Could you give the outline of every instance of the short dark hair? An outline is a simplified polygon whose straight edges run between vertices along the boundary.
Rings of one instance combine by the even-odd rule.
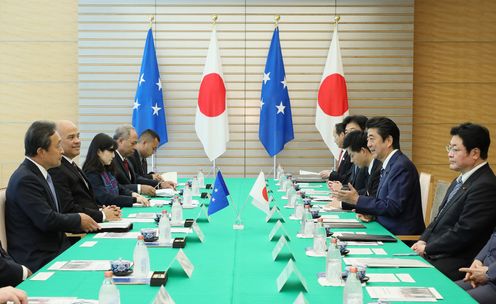
[[[160,143],[160,137],[154,130],[150,129],[146,129],[146,130],[142,132],[139,138],[139,141],[142,141],[143,138],[148,137],[150,139],[154,139],[156,138]]]
[[[343,123],[342,122],[340,123],[336,123],[335,126],[335,131],[337,135],[341,134],[345,132],[345,127]]]
[[[367,136],[366,132],[356,130],[349,133],[345,136],[343,143],[343,148],[345,149],[349,148],[354,152],[360,152],[363,147],[369,151],[370,151],[367,145]]]
[[[105,150],[114,152],[117,148],[117,143],[109,135],[102,133],[98,133],[93,139],[90,144],[83,167],[83,172],[96,172],[100,173],[106,171],[114,172],[113,165],[104,166],[100,159],[98,155],[98,151],[105,151]]]
[[[468,152],[475,148],[479,148],[481,158],[485,160],[488,156],[488,152],[490,144],[490,135],[489,130],[485,127],[481,125],[466,122],[452,128],[450,134],[453,136],[458,135],[462,140],[463,144]]]
[[[345,117],[343,121],[342,122],[344,126],[344,129],[350,123],[356,123],[360,128],[363,132],[366,128],[366,126],[368,119],[366,116],[362,115],[351,115],[346,117]]]
[[[31,124],[26,133],[24,138],[25,154],[26,156],[31,157],[36,156],[38,148],[41,148],[45,150],[48,150],[51,144],[51,140],[50,138],[56,131],[56,124],[51,121],[36,121]]]
[[[374,117],[369,119],[367,123],[367,129],[375,128],[384,141],[389,136],[391,136],[393,140],[393,149],[400,149],[400,131],[398,127],[394,121],[386,117]]]

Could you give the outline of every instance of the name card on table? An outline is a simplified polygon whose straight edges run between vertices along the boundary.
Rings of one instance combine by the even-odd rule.
[[[309,304],[309,303],[305,297],[304,296],[302,292],[301,291],[293,303],[294,304]]]
[[[175,304],[174,300],[172,298],[163,285],[162,285],[159,290],[153,302],[153,304]]]
[[[198,239],[202,242],[204,241],[204,235],[200,228],[200,227],[196,221],[192,224],[192,231],[197,235]]]
[[[198,221],[199,219],[206,218],[207,222],[210,222],[210,218],[208,214],[208,209],[205,204],[201,204],[200,212],[198,214],[195,221]]]
[[[167,268],[168,269],[170,268],[175,261],[177,261],[180,265],[182,269],[187,275],[190,278],[194,270],[194,266],[185,254],[183,250],[179,248],[179,251],[171,262]]]
[[[269,222],[270,219],[274,217],[275,214],[277,214],[280,220],[284,222],[286,222],[285,221],[277,206],[273,206],[269,212],[267,214],[266,218],[266,222]]]
[[[297,268],[296,265],[292,259],[290,259],[285,267],[280,274],[276,280],[276,282],[277,288],[279,293],[293,273],[294,273],[299,282],[301,283],[305,290],[305,291],[309,291],[308,290],[307,284],[305,279]]]
[[[272,240],[278,231],[281,230],[282,232],[282,236],[286,236],[287,240],[290,240],[288,233],[286,231],[283,226],[281,221],[279,219],[273,227],[268,237],[269,241],[273,241]]]
[[[285,247],[288,249],[290,256],[294,261],[295,259],[295,258],[284,235],[283,236],[282,235],[274,248],[272,252],[272,256],[273,260],[277,260],[276,259],[279,255],[284,247]]]

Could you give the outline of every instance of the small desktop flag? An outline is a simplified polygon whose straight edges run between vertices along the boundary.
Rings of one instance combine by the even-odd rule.
[[[269,204],[269,200],[267,190],[265,178],[263,171],[261,171],[259,175],[251,189],[249,195],[253,198],[252,203],[254,206],[263,211],[267,214],[270,212]]]
[[[339,156],[339,148],[334,141],[334,132],[335,124],[342,122],[343,118],[348,115],[348,100],[346,82],[344,76],[338,36],[337,25],[336,23],[333,35],[319,89],[318,94],[318,100],[316,108],[316,117],[315,124],[325,143],[332,153],[336,160]]]
[[[294,139],[294,135],[292,117],[290,102],[287,86],[284,66],[279,37],[279,29],[276,27],[273,34],[264,72],[261,94],[259,132],[259,138],[268,153],[271,157],[278,154],[283,149],[285,144]]]
[[[203,146],[206,154],[210,161],[213,161],[220,156],[226,151],[226,145],[229,140],[228,118],[228,114],[226,102],[226,89],[224,83],[220,57],[217,42],[216,31],[214,27],[211,34],[211,37],[198,96],[198,102],[196,110],[195,127],[195,131]]]
[[[160,146],[168,142],[165,113],[163,102],[162,86],[159,72],[153,37],[151,27],[147,35],[138,82],[133,108],[132,121],[132,125],[136,130],[139,137],[143,131],[150,129],[154,131],[160,136]]]
[[[220,170],[219,170],[216,177],[211,195],[210,203],[208,207],[208,214],[209,216],[214,213],[228,206],[229,204],[228,200],[229,192],[226,185]]]

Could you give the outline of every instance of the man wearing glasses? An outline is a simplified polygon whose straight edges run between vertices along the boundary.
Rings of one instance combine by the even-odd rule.
[[[487,162],[488,152],[490,144],[490,137],[488,129],[480,125],[469,123],[464,123],[451,129],[451,140],[447,148],[450,169],[461,173],[451,184],[441,204],[437,215],[421,236],[419,241],[414,244],[412,248],[452,280],[460,280],[466,275],[457,269],[470,264],[479,251],[483,248],[490,237],[495,226],[496,212],[496,177]]]

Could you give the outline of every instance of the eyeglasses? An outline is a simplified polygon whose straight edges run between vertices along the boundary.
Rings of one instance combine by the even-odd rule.
[[[448,145],[445,146],[446,152],[450,153],[451,152],[456,153],[460,151],[460,149],[454,147],[448,144]]]

